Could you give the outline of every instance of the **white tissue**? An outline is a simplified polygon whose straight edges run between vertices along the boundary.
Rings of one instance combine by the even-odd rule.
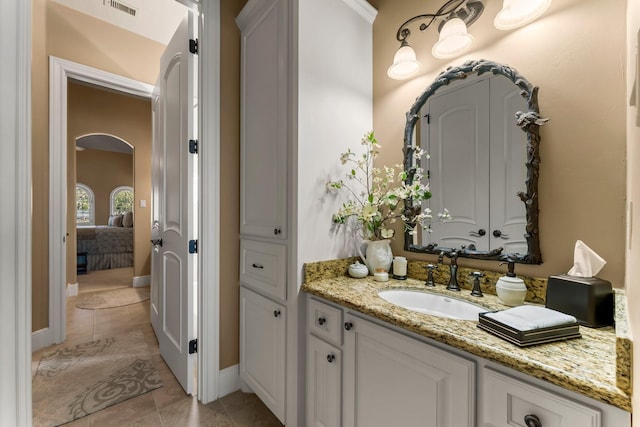
[[[575,245],[574,254],[574,266],[568,271],[568,275],[583,277],[594,277],[603,268],[606,263],[606,261],[580,240],[577,240]]]

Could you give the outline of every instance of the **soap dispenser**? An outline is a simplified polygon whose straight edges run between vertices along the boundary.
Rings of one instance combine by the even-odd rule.
[[[515,263],[511,260],[507,260],[508,267],[508,271],[506,275],[499,278],[496,284],[496,290],[499,300],[506,305],[511,306],[515,306],[522,305],[526,296],[527,290],[523,280],[517,277],[514,271]]]

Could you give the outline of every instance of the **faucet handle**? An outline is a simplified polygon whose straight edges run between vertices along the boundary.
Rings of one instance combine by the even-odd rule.
[[[438,266],[434,264],[429,263],[426,267],[428,271],[428,275],[427,280],[425,284],[425,286],[430,287],[434,287],[435,285],[433,275],[433,270],[437,270]]]
[[[471,294],[473,296],[479,297],[483,297],[483,294],[480,285],[480,278],[486,276],[481,272],[477,271],[475,271],[469,274],[474,278],[473,288]]]

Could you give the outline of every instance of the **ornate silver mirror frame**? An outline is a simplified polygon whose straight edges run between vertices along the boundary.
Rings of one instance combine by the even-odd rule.
[[[485,60],[469,61],[458,67],[450,67],[438,75],[431,85],[420,95],[406,115],[406,125],[404,135],[404,167],[408,174],[407,183],[413,182],[416,167],[412,160],[415,147],[413,139],[416,124],[420,118],[420,110],[430,97],[440,88],[454,81],[466,78],[471,75],[481,75],[488,72],[504,76],[513,82],[521,90],[520,94],[527,102],[528,111],[515,113],[516,123],[527,135],[525,191],[516,194],[525,205],[526,219],[525,234],[528,250],[526,254],[516,253],[504,253],[502,247],[489,251],[481,251],[470,245],[459,248],[440,247],[435,242],[426,246],[413,243],[413,236],[409,231],[405,232],[405,250],[413,252],[437,254],[456,252],[459,257],[487,260],[510,260],[518,263],[531,264],[542,264],[538,223],[539,219],[538,194],[538,184],[540,157],[539,152],[540,137],[539,127],[549,120],[540,117],[537,95],[538,89],[514,69],[508,66]],[[404,207],[409,211],[422,208],[419,206],[413,206],[413,200],[407,200]]]

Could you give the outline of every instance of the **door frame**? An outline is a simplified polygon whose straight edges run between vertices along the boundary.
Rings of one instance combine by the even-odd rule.
[[[219,208],[219,104],[219,27],[220,23],[219,0],[202,1],[198,18],[200,38],[209,42],[200,44],[198,81],[200,105],[199,116],[201,141],[208,141],[199,152],[198,159],[199,217],[198,221],[199,237],[199,254],[201,258],[207,257],[208,263],[198,263],[198,354],[198,399],[206,404],[218,398],[219,390]],[[153,86],[101,70],[55,57],[50,56],[50,73],[49,218],[49,328],[33,335],[34,345],[58,343],[64,340],[66,333],[66,230],[67,122],[67,87],[69,78],[145,98],[151,99]]]
[[[0,231],[3,237],[0,241],[0,267],[2,274],[0,281],[0,321],[3,326],[0,330],[0,339],[5,347],[2,351],[2,362],[0,366],[0,410],[3,422],[9,425],[31,426],[31,328],[32,215],[31,107],[31,3],[20,0],[3,0],[0,18],[1,37],[3,41],[0,45],[0,57],[4,58],[0,66],[0,91],[3,95],[0,100],[0,145],[3,155],[0,159],[0,176],[6,184],[3,189],[3,203],[10,208],[0,210]]]
[[[33,342],[33,349],[63,342],[66,336],[66,300],[67,296],[66,269],[67,187],[67,125],[68,81],[72,79],[105,88],[151,100],[153,86],[91,67],[52,56],[49,56],[49,216],[49,328],[34,333]]]

